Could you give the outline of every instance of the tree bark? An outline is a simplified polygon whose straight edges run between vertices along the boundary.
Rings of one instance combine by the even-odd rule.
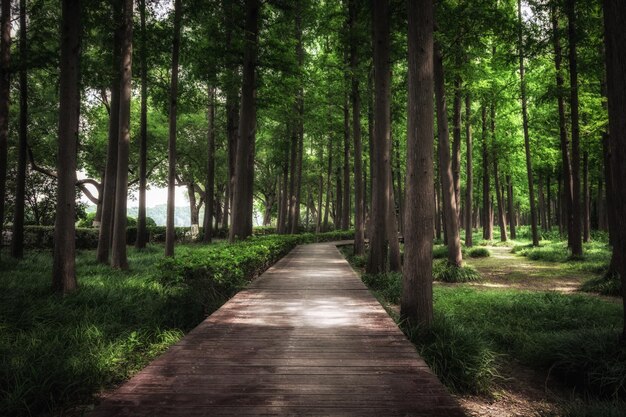
[[[214,207],[215,171],[215,86],[209,85],[207,93],[208,98],[207,119],[207,168],[205,188],[205,210],[203,224],[204,228],[203,243],[211,243],[212,239],[212,222]]]
[[[394,188],[392,182],[392,170],[390,162],[387,166],[387,176],[389,192],[389,198],[387,204],[387,223],[386,227],[388,235],[389,245],[389,270],[393,272],[401,272],[402,266],[398,234],[398,223],[396,213],[396,207],[394,195]],[[391,147],[392,143],[390,140],[386,147]],[[392,150],[389,148],[389,154],[392,155]]]
[[[146,197],[147,175],[147,44],[146,39],[147,35],[146,26],[146,9],[145,0],[139,0],[140,19],[141,31],[140,65],[141,89],[140,132],[139,139],[140,143],[139,156],[139,202],[137,224],[137,239],[135,245],[137,249],[142,249],[146,247],[148,236],[146,225]]]
[[[589,180],[588,176],[589,170],[589,154],[586,149],[583,153],[583,242],[587,243],[590,239],[590,199]]]
[[[623,23],[626,19],[626,4],[621,0],[604,0],[605,51],[609,116],[609,122],[612,184],[626,184],[626,118],[623,117],[626,112],[626,62],[626,33],[623,27]],[[624,308],[624,326],[621,340],[622,344],[626,344],[626,264],[623,253],[626,249],[626,198],[623,193],[615,192],[612,201],[616,224],[613,248],[613,260],[621,277],[622,293]]]
[[[509,225],[510,236],[514,241],[516,238],[516,222],[514,209],[513,194],[513,190],[512,179],[510,175],[506,175],[507,191],[507,201],[508,205]]]
[[[182,0],[175,0],[174,7],[174,28],[172,48],[171,73],[171,78],[169,96],[169,128],[168,151],[168,182],[166,228],[165,257],[174,257],[174,248],[176,236],[175,227],[175,198],[176,176],[176,162],[177,116],[178,92],[179,59],[180,51],[181,13]]]
[[[390,139],[390,85],[391,81],[390,64],[390,13],[388,0],[373,0],[373,17],[374,79],[375,98],[374,121],[374,136],[372,140],[372,151],[371,156],[373,182],[372,187],[372,199],[370,245],[370,253],[367,266],[367,273],[381,273],[386,271],[387,263],[388,238],[387,229],[387,216],[392,214],[387,212],[390,195],[387,167],[389,163],[389,148],[387,144]]]
[[[439,164],[440,176],[442,184],[442,191],[444,211],[444,219],[447,239],[448,253],[448,263],[459,268],[462,264],[462,258],[459,229],[458,224],[458,211],[456,205],[456,199],[454,189],[454,181],[450,159],[450,148],[445,93],[445,82],[443,65],[443,61],[439,46],[435,41],[434,48],[434,71],[435,93],[437,112],[437,121],[439,144]]]
[[[401,316],[410,323],[430,327],[433,320],[432,276],[433,212],[434,195],[433,142],[434,132],[433,107],[433,0],[416,0],[408,2],[408,114],[406,191],[405,204],[405,246],[403,276],[403,288],[401,300]]]
[[[572,183],[573,187],[572,198],[572,219],[573,223],[571,245],[572,256],[579,257],[583,255],[582,242],[582,233],[581,229],[582,225],[580,168],[581,163],[580,159],[580,144],[579,109],[578,86],[577,53],[577,38],[575,0],[566,0],[566,8],[568,19],[569,55],[570,79],[570,108],[571,118],[572,140],[571,149],[572,147]]]
[[[518,0],[518,24],[519,26],[518,33],[519,62],[520,72],[521,98],[522,106],[523,128],[527,173],[529,192],[529,201],[531,220],[531,226],[533,246],[539,246],[539,236],[537,228],[537,217],[534,193],[534,189],[532,163],[530,147],[527,104],[526,87],[523,42],[523,27],[521,11],[521,0]]]
[[[6,191],[6,186],[8,155],[8,141],[10,90],[10,74],[11,70],[10,65],[11,41],[11,0],[2,0],[1,7],[0,38],[0,233],[4,226]]]
[[[113,227],[111,262],[111,267],[122,269],[128,269],[126,249],[127,199],[130,137],[130,107],[132,90],[131,86],[132,70],[132,46],[133,24],[133,0],[123,0],[123,30],[121,55],[121,79],[120,84],[119,123],[116,185],[115,190],[115,205]]]
[[[27,152],[28,142],[27,132],[28,122],[28,86],[26,64],[28,58],[27,43],[26,20],[26,0],[20,0],[20,14],[19,18],[20,22],[19,39],[21,65],[19,71],[20,110],[19,117],[19,133],[18,158],[16,181],[15,207],[14,211],[13,228],[11,247],[11,253],[14,258],[21,259],[23,256],[25,197]]]
[[[490,214],[490,186],[489,163],[487,124],[487,113],[486,106],[483,104],[481,111],[482,133],[482,168],[483,172],[482,179],[483,192],[482,201],[482,216],[483,238],[488,241],[493,240],[493,226]]]
[[[341,220],[341,230],[348,230],[350,225],[351,200],[350,187],[350,128],[349,105],[348,94],[346,90],[344,97],[344,126],[343,167],[343,198]]]
[[[324,232],[328,231],[329,221],[329,208],[331,197],[331,186],[332,166],[333,168],[332,159],[332,139],[329,134],[328,143],[328,165],[326,185],[326,196],[324,212],[324,218],[322,230]]]
[[[233,197],[232,218],[229,236],[229,241],[233,242],[237,239],[244,239],[252,234],[252,214],[255,146],[256,136],[256,74],[260,4],[260,0],[246,0],[245,40],[241,108],[239,122],[235,170],[235,184]]]
[[[508,240],[507,233],[502,191],[500,187],[498,164],[498,148],[496,138],[495,118],[496,118],[495,106],[492,102],[491,109],[491,125],[492,143],[493,159],[494,179],[494,183],[496,191],[496,197],[498,208],[498,220],[500,228],[500,241],[505,242]]]
[[[472,211],[473,203],[473,163],[472,156],[473,148],[471,122],[471,98],[468,92],[465,97],[465,102],[466,118],[465,122],[466,132],[466,187],[465,210],[465,229],[466,235],[465,240],[465,244],[468,248],[473,246],[473,215]]]
[[[78,139],[80,101],[79,76],[81,36],[81,6],[79,0],[63,0],[61,4],[62,11],[61,36],[60,83],[57,168],[58,177],[56,213],[54,238],[52,289],[56,293],[67,294],[77,289],[77,283],[75,269],[75,211],[76,155]]]
[[[121,0],[114,0],[113,5],[113,15],[115,23],[113,49],[113,64],[108,133],[107,160],[101,196],[102,204],[102,211],[96,259],[100,263],[105,264],[109,263],[109,257],[111,249],[114,219],[117,176],[120,103],[120,88],[122,67],[120,58],[123,35],[123,4]]]
[[[296,99],[296,128],[297,144],[296,177],[295,202],[294,214],[291,232],[293,234],[297,233],[300,225],[300,212],[302,188],[302,176],[304,125],[304,93],[303,86],[304,50],[302,40],[302,16],[303,0],[296,0],[295,10],[296,12],[295,18],[296,56],[299,70],[298,77],[298,87]]]

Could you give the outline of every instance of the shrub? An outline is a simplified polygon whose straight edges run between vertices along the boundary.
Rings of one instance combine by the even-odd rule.
[[[470,257],[474,258],[478,258],[487,257],[491,256],[491,252],[486,248],[482,247],[476,247],[474,248],[469,248],[467,252]]]
[[[377,293],[377,295],[386,301],[393,304],[399,304],[402,293],[402,274],[397,272],[386,272],[388,273],[374,274],[363,274],[362,279],[366,286]]]
[[[432,327],[427,330],[420,328],[403,326],[403,329],[409,338],[416,346],[420,354],[428,364],[433,371],[449,389],[458,393],[487,394],[498,376],[496,361],[497,355],[493,352],[480,334],[469,330],[442,315],[436,314]]]
[[[472,282],[481,280],[481,276],[477,270],[470,266],[464,266],[458,267],[450,264],[445,260],[441,260],[439,261],[433,262],[433,276],[434,280],[452,283],[457,283]]]

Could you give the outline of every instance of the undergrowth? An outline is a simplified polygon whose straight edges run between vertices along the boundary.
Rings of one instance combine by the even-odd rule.
[[[433,280],[451,283],[456,283],[473,282],[481,280],[481,274],[474,268],[472,266],[466,265],[459,267],[452,265],[445,260],[437,260],[433,262]]]

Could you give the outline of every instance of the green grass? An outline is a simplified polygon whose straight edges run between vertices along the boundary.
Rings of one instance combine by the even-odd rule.
[[[175,259],[163,259],[163,246],[155,245],[142,252],[129,248],[130,271],[118,271],[95,263],[95,251],[80,251],[77,257],[78,291],[65,297],[55,295],[50,292],[52,259],[49,252],[29,251],[21,262],[3,258],[0,276],[0,416],[59,415],[70,409],[91,403],[94,393],[124,381],[175,342],[249,282],[251,278],[262,271],[296,244],[320,240],[340,240],[350,236],[346,231],[320,235],[276,236],[257,237],[233,245],[222,242],[209,245],[177,245]]]
[[[451,265],[445,260],[435,260],[433,263],[433,280],[451,283],[456,283],[473,282],[481,280],[481,276],[477,270],[471,266],[467,266],[467,265],[459,267]]]
[[[613,296],[618,297],[622,295],[622,283],[619,274],[608,272],[599,277],[593,278],[585,282],[581,287],[581,291],[588,292],[598,293],[602,295]]]
[[[482,247],[476,247],[474,248],[468,248],[467,251],[467,255],[472,258],[480,258],[489,257],[491,256],[491,252],[486,248]]]

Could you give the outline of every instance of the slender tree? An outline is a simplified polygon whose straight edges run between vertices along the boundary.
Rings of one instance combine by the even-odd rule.
[[[513,195],[513,190],[512,179],[510,175],[506,175],[507,199],[508,208],[509,224],[510,237],[514,240],[516,239],[516,225],[514,208]]]
[[[482,135],[482,183],[483,187],[482,198],[482,217],[483,239],[488,240],[493,240],[493,225],[490,213],[490,203],[491,199],[490,194],[489,156],[488,148],[487,119],[487,110],[485,105],[483,104],[481,111]]]
[[[131,85],[132,71],[132,45],[133,23],[133,0],[123,0],[123,30],[121,55],[121,73],[119,107],[118,158],[115,193],[115,206],[113,228],[111,263],[112,268],[128,269],[126,245],[127,201],[130,134],[130,106],[132,89]]]
[[[215,168],[215,87],[211,85],[208,88],[207,131],[207,173],[205,187],[205,208],[203,225],[204,230],[203,243],[210,243],[212,239],[212,220],[214,208]]]
[[[355,200],[355,228],[354,251],[355,255],[361,255],[365,252],[364,231],[365,225],[363,175],[362,148],[360,114],[360,108],[361,104],[359,88],[358,66],[359,58],[357,52],[357,37],[356,22],[358,14],[357,6],[358,2],[355,0],[349,0],[350,59],[351,79],[352,123],[352,127],[354,144],[354,166]]]
[[[504,205],[503,202],[503,195],[502,190],[500,187],[500,183],[498,165],[498,151],[496,137],[496,128],[495,124],[496,120],[496,115],[495,106],[492,102],[491,109],[491,127],[492,143],[493,159],[494,181],[496,192],[496,197],[498,208],[498,221],[500,228],[500,240],[504,242],[508,241],[507,234]]]
[[[28,139],[28,85],[26,64],[28,57],[28,50],[26,20],[26,0],[20,0],[20,29],[19,33],[20,57],[21,64],[19,71],[20,108],[19,119],[19,132],[18,161],[16,181],[15,207],[13,225],[12,244],[11,249],[13,258],[23,258],[24,242],[24,224],[25,204],[26,170]]]
[[[235,168],[235,184],[233,192],[232,218],[229,236],[229,240],[244,239],[252,234],[252,213],[254,169],[254,162],[256,131],[256,106],[255,102],[256,86],[257,45],[260,5],[260,0],[246,0],[245,39],[241,108],[239,120],[238,139]]]
[[[605,55],[607,79],[607,90],[609,114],[609,123],[611,159],[611,175],[613,184],[626,184],[626,119],[624,115],[626,111],[626,61],[626,33],[622,24],[626,21],[626,3],[621,0],[603,0],[605,33]],[[626,249],[626,196],[618,192],[613,194],[612,202],[615,215],[616,226],[613,247],[613,252],[620,254],[613,259],[617,262],[617,270],[621,278],[622,295],[624,307],[624,326],[621,340],[622,344],[626,344],[626,264],[623,254]]]
[[[437,112],[437,123],[439,146],[438,148],[439,170],[442,186],[442,191],[444,211],[444,220],[447,238],[448,254],[448,261],[450,265],[458,266],[462,266],[462,258],[458,220],[458,211],[456,205],[456,199],[454,189],[454,180],[451,165],[449,135],[445,94],[445,82],[443,64],[443,60],[439,46],[435,41],[434,52],[434,83]]]
[[[8,128],[9,112],[10,90],[10,71],[11,35],[11,0],[2,0],[1,6],[0,29],[0,130],[0,231],[2,230],[4,223],[6,188],[8,150]]]
[[[405,208],[405,249],[403,273],[403,287],[401,301],[401,316],[411,323],[430,326],[433,320],[432,280],[432,261],[434,197],[433,182],[434,178],[433,159],[433,133],[434,128],[433,111],[433,0],[409,0],[407,4],[408,8],[408,120],[407,143],[407,163]]]
[[[529,192],[529,201],[531,220],[531,227],[533,246],[539,246],[539,237],[537,225],[537,218],[534,189],[532,163],[530,145],[528,121],[527,99],[525,73],[523,37],[523,27],[521,5],[521,0],[518,0],[518,48],[520,75],[521,97],[522,107],[523,129],[525,149],[528,184]]]
[[[169,96],[169,129],[168,152],[168,187],[167,206],[166,229],[165,256],[170,257],[174,256],[175,234],[175,225],[174,221],[175,213],[176,162],[177,116],[179,62],[180,48],[181,14],[182,0],[175,0],[174,5],[174,28],[172,48],[171,71],[171,76]]]
[[[139,0],[140,23],[141,35],[140,58],[140,66],[141,100],[140,108],[139,157],[139,188],[136,249],[141,249],[145,248],[147,243],[148,237],[146,226],[146,197],[147,175],[147,44],[146,40],[147,36],[146,25],[146,7],[145,0]]]
[[[582,229],[581,190],[580,167],[581,163],[580,152],[580,143],[579,108],[578,85],[577,46],[577,38],[575,0],[566,0],[566,8],[568,19],[570,86],[570,104],[572,139],[571,147],[572,153],[571,157],[572,191],[572,225],[571,249],[572,255],[578,257],[582,256],[583,251],[582,246]]]
[[[473,163],[472,156],[473,148],[471,122],[471,98],[468,92],[465,97],[465,106],[466,116],[465,120],[466,134],[466,186],[465,209],[465,230],[466,234],[465,241],[465,245],[469,247],[473,246],[473,215],[472,211],[473,203]]]
[[[453,118],[453,137],[452,150],[451,167],[453,176],[453,180],[455,200],[459,221],[460,224],[462,218],[461,215],[461,151],[461,105],[462,101],[461,80],[460,76],[457,75],[454,82]]]
[[[388,201],[390,197],[390,182],[387,178],[388,172],[387,167],[390,157],[388,143],[390,139],[390,84],[391,80],[390,65],[390,13],[388,0],[374,0],[372,9],[373,17],[373,47],[375,103],[374,116],[374,135],[371,139],[372,145],[372,151],[370,155],[372,167],[372,197],[370,247],[370,253],[367,266],[367,273],[380,273],[386,270],[388,245],[387,222],[386,216],[392,213],[387,213]]]
[[[58,180],[57,185],[57,197],[54,242],[52,281],[52,290],[58,293],[67,294],[77,289],[77,283],[75,269],[75,210],[76,156],[78,137],[80,102],[79,77],[81,34],[81,5],[79,0],[63,0],[61,4],[62,11],[61,24],[61,47],[59,95],[59,109],[57,169]]]

